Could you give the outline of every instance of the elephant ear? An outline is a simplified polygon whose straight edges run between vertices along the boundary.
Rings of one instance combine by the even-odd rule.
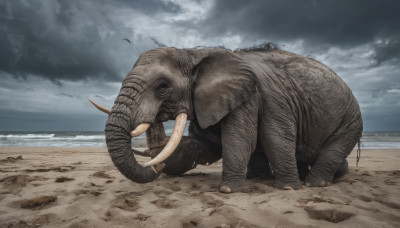
[[[206,50],[194,71],[196,78],[193,94],[193,99],[194,107],[198,122],[200,127],[204,129],[215,124],[245,101],[250,99],[257,91],[257,81],[251,68],[238,56],[232,52],[224,49],[212,50]]]

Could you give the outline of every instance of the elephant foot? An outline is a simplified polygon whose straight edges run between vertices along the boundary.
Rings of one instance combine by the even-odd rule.
[[[302,185],[300,181],[288,182],[284,182],[275,180],[274,184],[274,188],[275,187],[279,189],[286,190],[296,190],[301,189]]]
[[[330,186],[332,183],[332,181],[329,181],[324,179],[318,178],[314,178],[308,175],[305,181],[305,186],[308,187],[323,187]]]
[[[346,181],[348,178],[349,177],[348,174],[345,174],[339,177],[335,177],[333,182],[336,182],[334,183],[339,182]]]
[[[247,181],[237,181],[233,182],[223,182],[220,184],[219,191],[222,193],[228,193],[239,192],[248,193],[252,191],[251,187],[245,182]]]
[[[349,170],[348,167],[348,162],[345,158],[344,160],[341,164],[338,169],[335,173],[334,177],[335,181],[336,179],[340,179],[341,177],[345,177],[347,174]]]
[[[331,182],[325,181],[322,180],[322,181],[316,183],[308,182],[306,180],[305,185],[307,187],[323,187],[330,186],[331,184]]]

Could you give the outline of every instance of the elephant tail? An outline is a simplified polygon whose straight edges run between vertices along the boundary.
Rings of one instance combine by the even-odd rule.
[[[361,155],[361,150],[360,146],[361,142],[359,139],[358,143],[357,154],[356,167],[358,167],[359,162]]]

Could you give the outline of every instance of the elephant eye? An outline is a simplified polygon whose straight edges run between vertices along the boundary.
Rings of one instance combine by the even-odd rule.
[[[169,95],[172,90],[172,88],[166,83],[162,83],[157,87],[156,92],[158,97],[161,98],[165,98]]]

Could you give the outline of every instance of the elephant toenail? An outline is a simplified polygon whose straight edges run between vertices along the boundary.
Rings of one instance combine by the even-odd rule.
[[[220,191],[226,193],[230,193],[231,191],[231,189],[227,186],[221,186],[220,189]]]
[[[283,190],[293,190],[293,188],[289,186],[285,186],[284,188],[283,186]]]

